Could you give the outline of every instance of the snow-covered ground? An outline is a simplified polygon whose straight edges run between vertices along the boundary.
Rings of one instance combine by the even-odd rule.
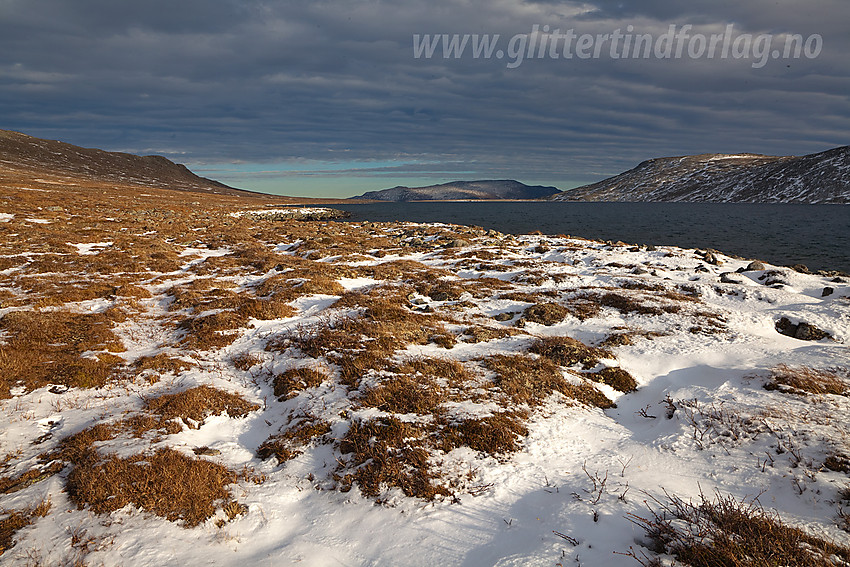
[[[295,350],[268,351],[268,339],[341,316],[332,294],[298,297],[294,317],[252,322],[231,345],[219,350],[180,354],[198,366],[167,375],[151,386],[141,374],[136,381],[93,390],[43,388],[0,401],[0,455],[12,455],[1,474],[13,476],[29,469],[61,439],[99,422],[142,409],[142,397],[208,384],[238,394],[261,407],[242,418],[210,417],[200,426],[157,440],[108,441],[101,447],[125,457],[164,444],[192,456],[192,447],[208,447],[220,452],[209,458],[237,471],[250,466],[265,482],[238,481],[231,493],[248,510],[225,523],[222,512],[193,529],[129,506],[109,515],[97,515],[68,501],[61,473],[0,498],[3,509],[22,509],[49,498],[52,512],[17,533],[15,546],[2,555],[4,565],[61,565],[83,557],[85,565],[368,565],[559,566],[637,565],[627,554],[631,548],[647,552],[645,533],[627,515],[648,516],[646,502],[667,492],[687,499],[716,492],[757,500],[788,523],[847,546],[850,537],[837,527],[841,490],[848,482],[847,475],[822,466],[827,456],[850,453],[848,425],[849,398],[839,395],[802,395],[764,388],[772,369],[781,364],[847,372],[850,331],[850,287],[846,278],[803,274],[772,266],[746,272],[749,261],[715,254],[710,263],[703,252],[667,247],[634,247],[558,237],[489,235],[455,243],[453,249],[411,246],[369,259],[321,259],[339,265],[372,266],[404,259],[447,270],[463,280],[497,278],[510,286],[496,293],[438,300],[421,293],[411,298],[410,311],[452,313],[463,321],[487,321],[519,334],[478,342],[459,338],[455,346],[411,345],[397,356],[448,358],[475,365],[493,355],[523,352],[536,337],[569,336],[595,346],[611,335],[630,332],[632,343],[609,346],[616,359],[603,361],[628,371],[638,382],[637,392],[625,393],[597,385],[617,406],[607,410],[582,406],[555,393],[531,412],[520,451],[497,458],[464,447],[432,456],[435,468],[466,479],[454,496],[428,501],[404,496],[399,489],[387,489],[379,500],[334,489],[333,474],[340,458],[336,443],[351,423],[350,413],[379,411],[355,407],[337,382],[306,389],[289,400],[276,400],[262,370],[279,371],[313,362]],[[542,295],[567,306],[576,301],[575,290],[628,291],[647,304],[680,305],[681,309],[647,313],[605,307],[583,321],[569,314],[556,324],[515,323],[530,303],[502,296],[511,290]],[[139,300],[146,314],[117,325],[128,362],[160,350],[171,336],[160,320],[168,309],[161,277],[145,286],[154,296]],[[331,423],[330,442],[315,442],[283,465],[256,457],[257,447],[303,409]],[[778,333],[774,324],[783,317],[813,325],[830,335],[822,340],[801,340]],[[186,248],[184,273],[171,274],[173,283],[201,277],[191,270],[206,258],[225,257],[226,249]],[[344,290],[367,291],[387,281],[355,274],[338,280]],[[488,415],[487,401],[456,403],[449,411]],[[259,365],[240,371],[228,362],[241,352],[256,355]],[[273,274],[227,277],[239,289],[246,289]],[[268,247],[282,255],[298,255],[298,245],[286,240]],[[72,245],[82,254],[99,254],[110,242]],[[659,289],[686,293],[699,301],[665,300]],[[384,232],[417,231],[417,225],[384,225]],[[335,374],[334,363],[320,361]]]

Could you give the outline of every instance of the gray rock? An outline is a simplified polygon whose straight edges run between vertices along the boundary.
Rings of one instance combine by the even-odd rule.
[[[826,297],[833,294],[835,290],[831,287],[824,287],[823,291],[822,292],[822,297]]]
[[[516,313],[512,312],[505,312],[494,315],[492,319],[502,322],[511,320],[515,317]]]
[[[766,269],[765,265],[761,262],[757,260],[750,262],[750,264],[746,267],[746,271],[762,271]]]
[[[782,317],[775,325],[776,330],[781,334],[795,338],[799,340],[814,341],[832,336],[830,334],[820,329],[814,325],[804,322],[798,324],[794,324],[786,317]]]
[[[806,265],[800,264],[796,264],[789,267],[792,267],[790,268],[800,273],[806,274],[810,274],[810,272]]]
[[[463,239],[458,238],[450,241],[446,244],[446,248],[458,248],[468,246],[471,244],[468,241]]]
[[[813,325],[803,322],[798,324],[794,337],[798,339],[810,341],[815,340],[819,340],[828,336],[829,334]]]

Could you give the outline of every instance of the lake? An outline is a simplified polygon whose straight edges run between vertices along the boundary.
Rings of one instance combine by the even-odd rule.
[[[475,225],[508,233],[527,233],[537,229],[546,234],[567,234],[586,238],[658,245],[673,245],[689,248],[713,248],[722,252],[761,260],[780,265],[804,264],[813,270],[823,269],[850,272],[850,206],[831,205],[740,204],[722,203],[608,203],[586,202],[417,202],[413,203],[348,204],[332,206],[351,212],[351,220],[433,222]]]

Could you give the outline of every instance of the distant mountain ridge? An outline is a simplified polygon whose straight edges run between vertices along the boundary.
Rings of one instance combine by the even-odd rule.
[[[813,204],[850,204],[850,146],[843,146],[822,152],[803,156],[767,156],[756,154],[709,154],[651,159],[643,162],[634,168],[611,178],[557,194],[551,199],[561,201],[695,202],[788,203]]]
[[[537,199],[548,197],[561,192],[556,187],[544,186],[530,186],[515,180],[480,180],[476,181],[457,181],[441,184],[414,188],[399,186],[388,189],[367,192],[351,199],[367,199],[384,201],[399,202],[427,200],[456,200]]]
[[[9,130],[0,130],[0,168],[9,168],[51,172],[75,178],[79,177],[106,182],[197,192],[232,195],[258,195],[252,192],[234,188],[210,179],[197,176],[182,164],[177,164],[162,156],[155,155],[145,156],[86,148],[58,141],[37,138]]]

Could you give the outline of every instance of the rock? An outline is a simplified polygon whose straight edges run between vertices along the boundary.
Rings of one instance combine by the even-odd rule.
[[[746,266],[746,271],[762,271],[766,269],[766,266],[760,261],[756,260],[749,263],[747,267]]]
[[[429,294],[430,298],[435,301],[448,301],[449,297],[448,293],[444,291],[436,291]]]
[[[793,324],[787,317],[783,317],[775,323],[776,330],[781,334],[792,337],[799,340],[813,341],[825,338],[830,337],[828,333],[818,328],[814,325],[804,322],[797,324]]]
[[[706,266],[702,265],[700,265],[693,270],[696,272],[701,272],[705,273],[709,272],[709,270]]]
[[[738,284],[743,283],[743,278],[734,272],[725,272],[720,275],[720,279],[721,283]]]
[[[647,269],[640,267],[635,267],[632,271],[633,274],[640,275],[651,273]]]
[[[831,287],[824,287],[823,291],[822,292],[822,297],[826,297],[833,294],[835,290]]]
[[[701,257],[706,263],[714,265],[721,265],[722,263],[720,262],[712,251],[708,251]]]
[[[512,320],[517,313],[511,312],[504,312],[494,315],[493,318],[494,320],[502,322]]]
[[[647,245],[646,247],[646,251],[648,252],[652,252],[657,251],[657,248],[653,245]]]
[[[800,264],[796,264],[789,267],[792,267],[790,268],[800,273],[806,274],[810,274],[810,272],[806,265]]]
[[[466,240],[457,238],[448,242],[446,245],[447,248],[458,248],[468,246],[471,244]]]
[[[813,341],[822,339],[829,336],[829,334],[813,325],[803,322],[802,322],[797,325],[797,329],[795,333],[794,337],[800,340]]]
[[[198,455],[202,455],[211,456],[220,455],[221,451],[217,449],[212,448],[205,446],[197,447],[193,448],[194,454]]]

